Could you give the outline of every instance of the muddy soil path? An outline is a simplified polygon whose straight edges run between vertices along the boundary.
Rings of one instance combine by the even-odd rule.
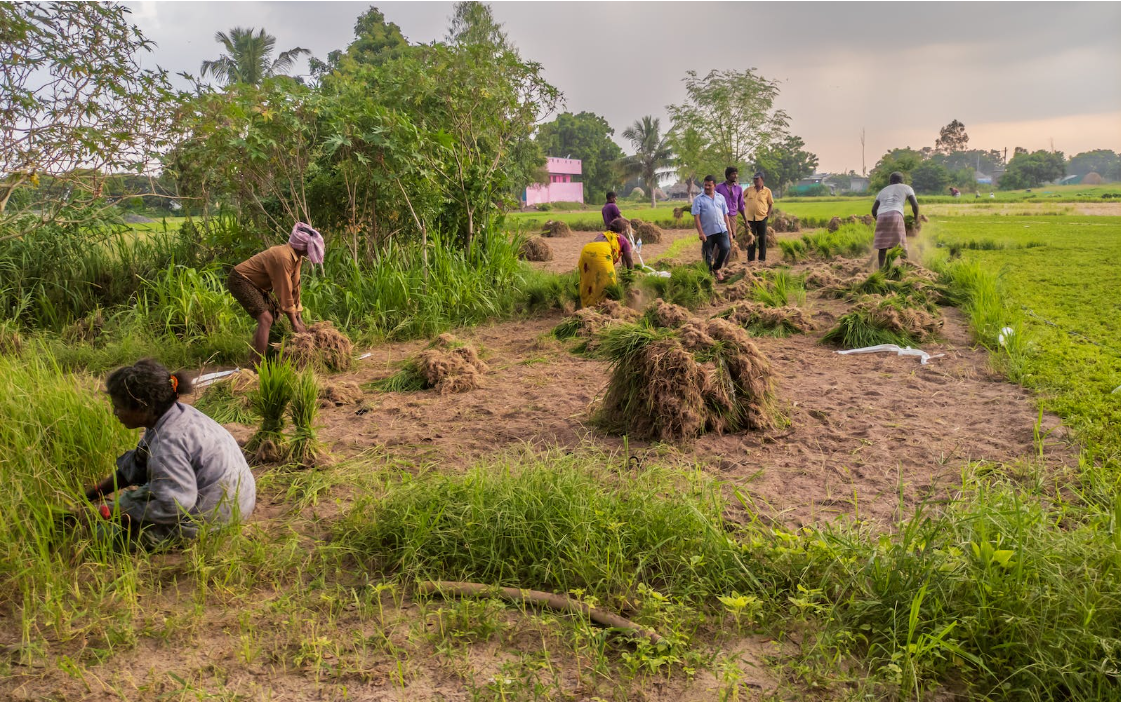
[[[818,340],[848,304],[810,293],[807,303],[819,328],[814,334],[754,340],[771,363],[781,406],[791,422],[787,427],[769,431],[705,437],[686,445],[668,446],[630,440],[629,448],[639,461],[656,460],[686,467],[697,465],[749,495],[763,515],[794,526],[848,514],[886,525],[898,517],[900,498],[908,508],[923,499],[946,497],[960,481],[962,467],[969,462],[1012,463],[1040,455],[1034,439],[1038,413],[1035,400],[1023,389],[1006,382],[990,370],[987,352],[972,345],[965,318],[954,308],[946,308],[942,339],[923,348],[944,355],[923,366],[916,358],[879,354],[841,356]],[[596,398],[606,389],[609,364],[573,354],[549,333],[562,318],[561,314],[458,330],[457,338],[479,346],[490,367],[479,390],[442,396],[432,392],[381,393],[367,389],[360,404],[323,409],[321,437],[339,458],[378,449],[388,457],[460,471],[493,453],[523,446],[557,446],[574,450],[585,444],[622,450],[624,439],[599,432],[590,419]],[[424,341],[381,345],[351,373],[331,378],[365,384],[391,374],[396,366],[423,347]],[[1045,462],[1070,462],[1072,455],[1052,434],[1052,444],[1044,448]],[[725,303],[697,311],[706,317],[729,305]],[[1044,417],[1043,431],[1059,424],[1057,417]]]

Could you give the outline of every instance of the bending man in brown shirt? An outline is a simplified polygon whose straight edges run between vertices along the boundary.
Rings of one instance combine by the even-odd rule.
[[[321,235],[307,224],[297,222],[287,244],[274,246],[235,266],[230,272],[227,283],[230,292],[257,324],[252,343],[257,362],[263,358],[267,350],[269,333],[273,323],[282,313],[288,317],[296,334],[306,330],[301,316],[300,287],[301,264],[305,255],[314,264],[323,262],[324,244]]]

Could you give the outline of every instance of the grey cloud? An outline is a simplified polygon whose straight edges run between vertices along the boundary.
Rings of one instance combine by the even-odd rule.
[[[711,3],[497,2],[491,8],[525,58],[542,63],[548,79],[565,93],[567,110],[601,113],[619,133],[642,114],[660,116],[667,128],[665,105],[682,101],[685,70],[757,68],[762,75],[783,81],[779,105],[792,115],[793,128],[828,168],[860,167],[858,135],[863,125],[869,132],[868,166],[895,143],[886,141],[901,133],[930,135],[913,146],[932,144],[939,127],[956,118],[969,123],[1024,122],[1121,111],[1121,3],[1049,2],[951,3]],[[301,45],[320,57],[351,42],[355,20],[370,4],[329,2],[133,3],[141,29],[159,45],[150,60],[172,70],[197,73],[200,61],[219,55],[213,33],[236,26],[264,27],[276,37],[280,50]],[[442,39],[454,4],[448,2],[375,3],[415,44]],[[1102,136],[1101,148],[1121,149],[1120,134]]]

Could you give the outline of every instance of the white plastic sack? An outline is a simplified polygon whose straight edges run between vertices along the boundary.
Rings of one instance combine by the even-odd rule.
[[[237,373],[241,370],[238,368],[236,369],[209,373],[198,376],[193,383],[195,387],[205,387],[221,379]]]
[[[837,353],[843,355],[867,353],[888,352],[894,352],[901,356],[914,356],[919,357],[921,364],[926,365],[930,359],[944,356],[946,354],[938,354],[932,355],[920,349],[916,349],[909,347],[902,348],[895,344],[882,344],[878,345],[856,349],[838,351]]]

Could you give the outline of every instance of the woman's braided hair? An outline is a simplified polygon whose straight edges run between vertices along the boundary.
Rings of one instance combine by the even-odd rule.
[[[178,399],[181,394],[191,393],[192,387],[190,378],[182,371],[172,374],[165,366],[153,359],[143,359],[132,365],[119,368],[110,374],[106,383],[108,393],[117,406],[137,410],[151,410],[154,416],[162,416]]]

